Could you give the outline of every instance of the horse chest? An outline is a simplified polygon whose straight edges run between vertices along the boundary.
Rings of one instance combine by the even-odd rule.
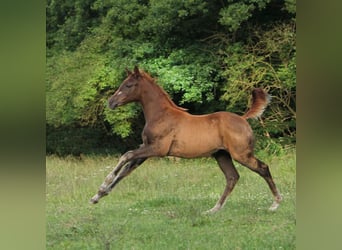
[[[144,129],[142,133],[142,138],[144,143],[147,144],[153,144],[161,142],[170,141],[172,141],[173,133],[172,133],[174,130],[172,126],[166,126],[168,127],[161,126],[149,125],[147,124]]]

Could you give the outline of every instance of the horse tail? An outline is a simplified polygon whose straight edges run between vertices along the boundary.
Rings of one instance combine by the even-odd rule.
[[[243,118],[247,119],[252,118],[256,118],[260,117],[269,103],[271,99],[271,96],[264,91],[263,89],[259,88],[254,88],[252,92],[252,104],[248,111],[242,116]]]

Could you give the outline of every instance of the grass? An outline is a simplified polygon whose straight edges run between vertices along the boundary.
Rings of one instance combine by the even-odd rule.
[[[265,181],[253,172],[236,163],[240,175],[240,179],[223,209],[215,214],[209,215],[202,213],[214,206],[223,191],[225,183],[224,177],[213,159],[176,160],[172,159],[150,159],[126,178],[108,195],[95,205],[89,204],[89,200],[95,193],[105,177],[116,163],[118,158],[110,156],[86,156],[81,159],[71,157],[61,158],[47,155],[46,162],[46,220],[47,224],[46,235],[47,249],[193,249],[295,249],[296,163],[295,150],[290,150],[280,155],[271,157],[261,153],[260,158],[269,164],[275,181],[284,198],[282,203],[276,212],[267,211],[272,202],[272,196]]]

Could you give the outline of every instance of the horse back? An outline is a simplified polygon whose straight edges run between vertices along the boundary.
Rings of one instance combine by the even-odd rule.
[[[228,151],[230,146],[237,140],[249,141],[252,136],[252,132],[249,125],[245,119],[238,115],[228,112],[220,112],[204,115],[193,115],[183,112],[176,116],[178,120],[169,124],[173,124],[170,147],[168,153],[170,155],[190,158],[194,157],[209,156],[218,150],[223,149]]]

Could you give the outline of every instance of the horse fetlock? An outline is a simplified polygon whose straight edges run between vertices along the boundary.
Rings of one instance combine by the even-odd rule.
[[[105,188],[101,186],[96,194],[91,198],[90,202],[93,204],[94,204],[98,203],[99,199],[100,199],[104,196],[108,195],[109,191]]]
[[[102,184],[99,188],[98,193],[101,194],[108,193],[108,190],[107,185]]]
[[[276,200],[279,204],[283,199],[282,195],[278,192],[278,194],[276,198]]]
[[[105,187],[106,187],[113,182],[114,178],[115,177],[113,173],[109,173],[111,174],[108,174],[104,181],[104,182],[101,186],[105,185]]]

